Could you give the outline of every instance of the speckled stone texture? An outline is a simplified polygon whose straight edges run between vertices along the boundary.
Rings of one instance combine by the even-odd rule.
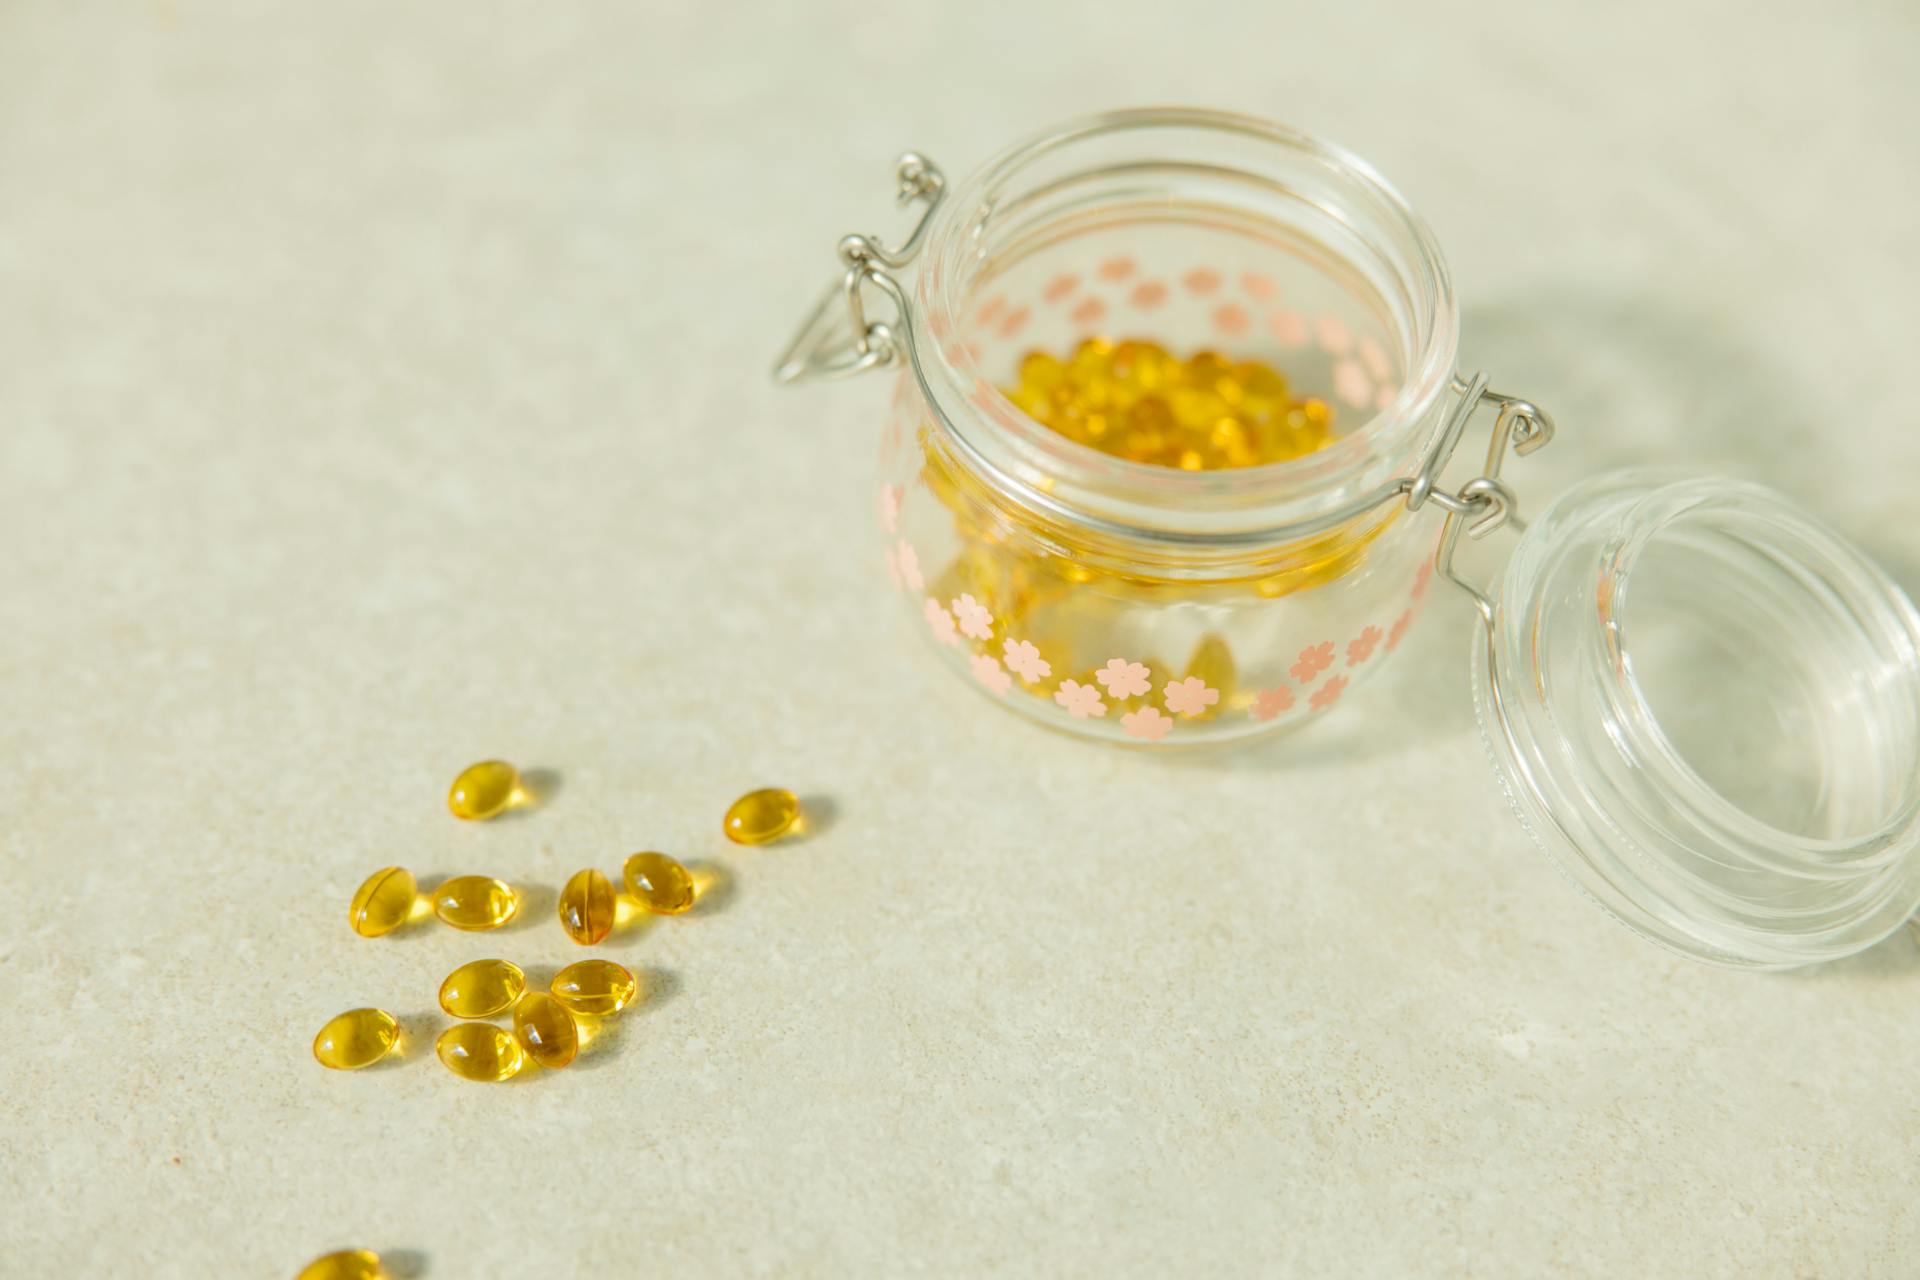
[[[111,6],[23,0],[0,8],[0,547],[0,1274],[106,1277],[288,1276],[322,1250],[365,1243],[429,1280],[545,1275],[1905,1276],[1920,1255],[1920,958],[1906,937],[1815,973],[1755,977],[1690,965],[1636,939],[1575,895],[1511,820],[1481,754],[1465,680],[1469,609],[1440,599],[1384,672],[1321,727],[1244,752],[1167,759],[1090,747],[1019,723],[931,665],[882,583],[871,476],[883,385],[776,391],[765,372],[850,230],[885,226],[891,157],[913,145],[960,174],[1010,139],[1094,107],[1179,99],[1254,111],[1334,137],[1378,163],[1434,222],[1462,290],[1466,360],[1554,411],[1564,436],[1514,476],[1534,501],[1601,467],[1663,459],[1770,481],[1815,508],[1920,588],[1920,415],[1912,388],[1920,297],[1920,17],[1902,4],[1285,4],[813,6],[156,2]],[[458,962],[499,953],[543,976],[576,957],[550,896],[570,871],[660,847],[727,877],[703,911],[620,933],[601,951],[644,972],[652,994],[570,1071],[499,1088],[456,1081],[432,1059],[436,985]],[[492,937],[426,927],[374,942],[348,933],[345,904],[361,876],[397,861],[423,876],[482,871],[538,887],[519,924]],[[442,796],[459,766],[495,754],[551,773],[544,807],[485,827],[453,822]],[[329,1015],[365,1002],[393,1009],[412,1036],[404,1061],[353,1076],[319,1070],[307,1044]],[[764,782],[793,786],[823,819],[804,842],[739,850],[717,834],[727,802]]]

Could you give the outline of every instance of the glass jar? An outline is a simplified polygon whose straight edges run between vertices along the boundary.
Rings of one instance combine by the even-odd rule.
[[[847,307],[875,287],[901,303],[897,326],[881,325],[864,350],[800,348],[785,372],[902,363],[883,435],[878,507],[891,579],[948,666],[992,697],[1050,725],[1087,736],[1163,746],[1222,741],[1287,727],[1329,710],[1401,645],[1426,593],[1439,521],[1425,489],[1410,503],[1412,485],[1437,471],[1443,419],[1473,407],[1456,378],[1457,313],[1449,277],[1431,233],[1398,195],[1357,158],[1287,129],[1211,112],[1158,110],[1112,114],[1060,129],[1008,152],[952,191],[923,159],[902,161],[902,192],[930,207],[908,250],[891,254],[865,236],[842,243],[849,273],[806,340],[845,344]],[[1283,369],[1292,399],[1328,420],[1332,443],[1291,461],[1227,470],[1188,471],[1113,457],[1035,423],[1005,395],[1029,350],[1121,356],[1135,340]],[[912,306],[886,267],[914,253],[920,264]],[[1550,428],[1528,407],[1522,441],[1537,444]]]
[[[898,249],[868,235],[841,241],[842,273],[777,367],[781,380],[898,368],[882,439],[878,511],[888,572],[940,659],[990,697],[1060,730],[1158,748],[1239,739],[1323,715],[1400,647],[1436,579],[1469,592],[1486,627],[1473,674],[1487,747],[1518,814],[1538,842],[1603,906],[1647,937],[1701,960],[1777,968],[1848,955],[1887,935],[1920,906],[1920,614],[1868,559],[1774,493],[1723,480],[1633,472],[1577,486],[1524,532],[1498,585],[1485,591],[1454,572],[1456,543],[1518,521],[1502,464],[1551,440],[1547,414],[1456,369],[1457,309],[1439,246],[1405,201],[1359,158],[1283,127],[1215,112],[1159,109],[1098,115],[1015,147],[954,188],[921,156],[901,159],[898,195],[920,218]],[[1325,447],[1272,464],[1192,471],[1117,458],[1038,424],[1009,398],[1030,350],[1108,361],[1122,396],[1140,342],[1283,369],[1295,407],[1320,406]],[[1438,479],[1478,414],[1492,426],[1481,474],[1453,489]],[[896,272],[918,266],[911,294]]]

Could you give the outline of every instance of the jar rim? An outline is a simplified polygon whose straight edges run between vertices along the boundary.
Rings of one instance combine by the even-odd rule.
[[[1056,520],[1093,528],[1104,534],[1216,545],[1247,546],[1285,542],[1362,495],[1416,470],[1440,401],[1452,385],[1458,344],[1458,307],[1443,254],[1429,227],[1399,192],[1367,162],[1338,146],[1284,125],[1241,114],[1190,107],[1152,107],[1111,111],[1069,121],[1003,150],[953,188],[931,227],[910,318],[913,375],[957,452],[1003,494]],[[1185,129],[1249,144],[1266,158],[1313,165],[1337,182],[1352,208],[1321,210],[1345,223],[1399,271],[1425,321],[1396,397],[1355,429],[1311,455],[1252,467],[1190,472],[1118,458],[1066,438],[1031,420],[983,375],[973,352],[954,338],[968,300],[969,265],[980,257],[980,239],[1008,184],[1039,161],[1092,141],[1127,134],[1149,135]],[[1377,230],[1355,224],[1357,209],[1375,220]]]
[[[1703,566],[1720,563],[1675,535],[1701,533],[1746,555],[1824,631],[1859,647],[1821,661],[1861,662],[1908,690],[1920,679],[1920,612],[1864,553],[1775,491],[1723,477],[1648,468],[1596,475],[1557,498],[1528,528],[1504,570],[1485,644],[1474,646],[1473,681],[1482,737],[1510,801],[1534,841],[1600,906],[1655,942],[1710,962],[1766,968],[1790,967],[1852,954],[1897,928],[1920,904],[1920,792],[1910,786],[1861,823],[1833,832],[1791,829],[1723,794],[1679,748],[1638,670],[1632,636],[1646,618],[1630,580],[1651,546],[1665,545]],[[1906,778],[1920,755],[1920,713],[1898,696],[1866,705],[1880,720],[1866,730],[1878,751],[1897,743],[1905,754],[1888,772]],[[1816,661],[1809,644],[1787,633],[1796,616],[1768,598],[1779,635],[1748,635],[1750,644],[1779,640],[1796,665]],[[1696,619],[1698,605],[1676,606]]]

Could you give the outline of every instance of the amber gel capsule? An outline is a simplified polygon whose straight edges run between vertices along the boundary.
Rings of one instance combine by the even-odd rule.
[[[530,991],[515,1005],[513,1022],[516,1037],[527,1056],[543,1068],[561,1069],[573,1061],[579,1048],[578,1028],[567,1008],[550,995]]]
[[[369,1066],[387,1056],[399,1041],[398,1021],[388,1012],[375,1008],[358,1008],[338,1015],[325,1024],[315,1038],[312,1048],[313,1055],[322,1066],[338,1070],[355,1070]]]
[[[298,1275],[297,1280],[386,1280],[387,1275],[376,1253],[363,1249],[350,1249],[327,1254],[308,1264]]]
[[[791,791],[779,788],[768,788],[755,791],[741,797],[730,806],[723,820],[723,829],[728,838],[737,843],[757,845],[775,840],[788,833],[794,826],[800,814],[798,799]]]
[[[513,889],[498,879],[476,875],[451,878],[436,888],[433,897],[435,912],[444,923],[456,928],[469,931],[484,931],[500,927],[512,919],[518,907],[518,899]]]
[[[603,940],[612,929],[615,919],[615,892],[610,879],[597,869],[587,869],[576,873],[567,881],[559,896],[558,913],[563,929],[572,940],[581,945],[593,945]]]
[[[439,991],[439,1004],[446,1013],[457,1018],[479,1019],[492,1017],[511,1008],[525,990],[525,979],[522,970],[511,962],[499,959],[481,959],[462,965],[447,976]]]
[[[665,854],[656,852],[641,852],[630,856],[624,864],[623,875],[627,889],[648,911],[660,914],[680,914],[692,907],[696,894],[696,887],[692,876],[682,864]]]
[[[436,1053],[448,1070],[465,1079],[481,1082],[502,1082],[518,1074],[525,1066],[525,1055],[514,1037],[498,1027],[486,1022],[461,1022],[442,1032],[436,1043]]]
[[[367,937],[377,937],[390,932],[408,921],[418,895],[415,877],[404,868],[392,866],[377,871],[367,878],[354,893],[350,906],[350,925],[357,934]]]
[[[448,806],[455,817],[465,820],[488,820],[506,810],[513,802],[519,787],[519,774],[515,766],[505,761],[489,760],[468,766],[456,777],[449,791]]]
[[[633,1001],[638,989],[634,975],[616,962],[597,958],[580,961],[563,969],[551,981],[551,995],[572,1012],[579,1015],[603,1017],[618,1013]]]

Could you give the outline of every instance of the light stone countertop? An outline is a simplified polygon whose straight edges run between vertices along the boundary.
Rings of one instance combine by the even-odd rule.
[[[1514,823],[1482,757],[1465,678],[1470,610],[1446,599],[1340,715],[1302,734],[1231,754],[1166,758],[1081,745],[1006,717],[933,665],[883,587],[872,540],[872,456],[885,393],[876,382],[780,392],[764,372],[847,230],[879,223],[892,155],[917,146],[959,175],[1013,138],[1096,107],[1181,100],[1256,112],[1335,138],[1380,165],[1438,229],[1462,292],[1466,362],[1554,410],[1564,437],[1527,470],[1530,495],[1620,463],[1670,460],[1766,480],[1818,510],[1920,590],[1920,412],[1911,388],[1920,336],[1920,13],[1910,4],[1342,4],[805,6],[14,1],[0,8],[0,1008],[0,1275],[288,1277],[321,1250],[363,1242],[431,1280],[538,1275],[1911,1276],[1920,1265],[1920,958],[1906,936],[1817,972],[1761,977],[1696,966],[1640,941],[1580,899]],[[497,952],[543,973],[578,956],[552,921],[551,892],[571,870],[646,846],[722,866],[731,880],[710,911],[618,934],[607,953],[644,972],[652,995],[574,1070],[495,1089],[455,1081],[431,1058],[435,987],[455,963]],[[385,862],[539,885],[524,925],[487,939],[426,927],[380,943],[349,937],[343,909],[359,878]],[[458,766],[494,754],[555,774],[543,807],[484,827],[451,821],[441,797]],[[320,1071],[307,1046],[328,1015],[363,1002],[392,1007],[414,1033],[404,1061],[357,1075]],[[728,799],[769,780],[812,797],[824,827],[794,845],[740,851],[716,835]]]

